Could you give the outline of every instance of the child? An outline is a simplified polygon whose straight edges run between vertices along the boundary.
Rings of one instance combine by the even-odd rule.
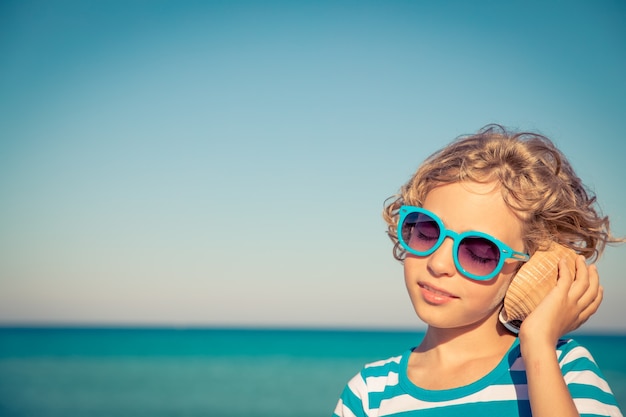
[[[512,133],[497,125],[489,125],[474,135],[460,138],[428,158],[409,181],[386,206],[383,214],[394,246],[394,256],[404,264],[405,283],[416,314],[429,326],[420,345],[397,357],[369,364],[346,385],[333,416],[505,416],[561,417],[585,415],[602,416],[622,416],[611,390],[588,351],[574,341],[559,338],[584,323],[599,308],[603,292],[595,265],[587,266],[585,259],[597,260],[607,243],[622,242],[610,234],[608,217],[600,217],[594,208],[595,197],[586,190],[566,159],[545,136],[527,133]],[[509,332],[498,319],[507,288],[518,269],[536,250],[547,248],[552,240],[579,252],[574,274],[560,261],[558,284],[523,322],[518,335]],[[401,220],[401,237],[397,232]]]

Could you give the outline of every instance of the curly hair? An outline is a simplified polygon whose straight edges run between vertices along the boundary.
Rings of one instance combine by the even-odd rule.
[[[501,185],[500,189],[505,202],[522,220],[525,249],[530,255],[539,249],[545,249],[552,240],[570,248],[592,261],[600,257],[607,243],[623,242],[611,235],[608,216],[602,216],[596,206],[596,197],[581,181],[566,158],[547,137],[535,133],[521,132],[512,132],[501,126],[492,124],[486,126],[473,135],[461,136],[447,146],[428,157],[411,178],[400,190],[398,194],[386,200],[383,215],[388,227],[387,232],[394,244],[393,253],[396,260],[403,261],[407,254],[398,242],[397,227],[399,208],[403,205],[421,206],[430,190],[441,185],[466,181],[485,183],[496,181]]]

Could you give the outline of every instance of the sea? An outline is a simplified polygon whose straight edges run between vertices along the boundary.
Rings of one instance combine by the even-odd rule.
[[[345,384],[366,363],[400,354],[419,343],[424,334],[418,331],[389,331],[326,329],[174,328],[26,328],[0,327],[0,417],[7,417],[197,417],[231,417],[330,416]],[[587,347],[596,359],[623,410],[626,403],[626,335],[575,334],[574,338]]]

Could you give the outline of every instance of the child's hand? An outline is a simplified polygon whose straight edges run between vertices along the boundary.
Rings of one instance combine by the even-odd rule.
[[[596,312],[602,300],[603,294],[603,288],[599,284],[599,276],[595,265],[587,266],[583,256],[578,256],[576,260],[576,267],[575,278],[570,273],[563,260],[559,264],[559,276],[556,287],[550,291],[545,298],[523,322],[519,333],[520,343],[531,341],[543,344],[547,343],[553,349],[559,337],[578,328]]]

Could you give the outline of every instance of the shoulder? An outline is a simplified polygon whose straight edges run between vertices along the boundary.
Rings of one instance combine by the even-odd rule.
[[[391,357],[366,364],[356,376],[349,383],[360,391],[370,392],[383,390],[385,385],[396,385],[400,374],[403,358],[410,356],[411,349],[400,355]]]
[[[366,364],[359,373],[354,376],[347,384],[337,404],[334,416],[342,416],[346,415],[355,416],[361,416],[366,414],[365,410],[370,410],[370,395],[373,393],[383,393],[390,386],[396,386],[398,383],[400,370],[403,362],[403,358],[410,355],[411,350],[407,350],[404,354]]]
[[[567,339],[560,339],[557,344],[556,351],[559,363],[562,367],[575,362],[581,362],[585,363],[588,362],[597,365],[590,351],[575,340],[570,338]]]
[[[557,354],[564,379],[571,393],[577,408],[581,414],[588,414],[608,416],[622,416],[610,387],[589,350],[573,339],[562,339],[557,345]]]
[[[589,350],[573,339],[562,339],[557,346],[557,354],[560,366],[567,381],[575,377],[578,381],[587,379],[587,382],[595,385],[600,384],[605,385],[600,382],[604,378],[595,360]]]
[[[362,374],[371,375],[382,375],[390,373],[398,373],[402,359],[410,354],[411,350],[409,350],[400,355],[396,356],[366,364],[361,372]]]
[[[392,385],[397,385],[403,364],[410,355],[412,348],[400,355],[391,357],[386,359],[373,362],[364,365],[360,372],[349,381],[348,386],[355,394],[360,394],[359,396],[372,392],[380,392],[384,391],[385,387]]]

